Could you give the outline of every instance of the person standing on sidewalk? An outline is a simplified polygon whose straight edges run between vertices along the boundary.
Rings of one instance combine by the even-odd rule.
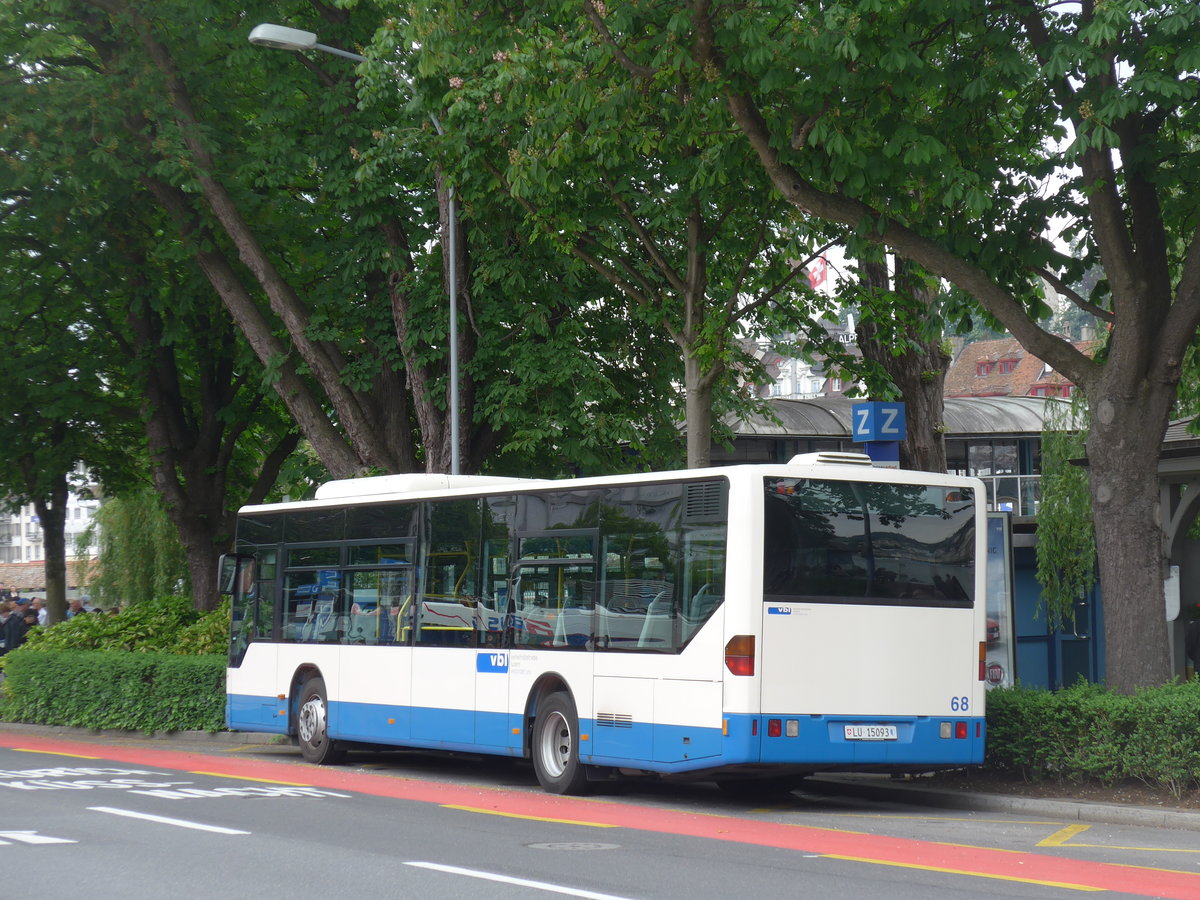
[[[29,626],[26,621],[26,613],[32,614],[29,599],[18,597],[13,602],[13,609],[0,632],[3,636],[4,647],[1,653],[8,653],[17,648],[24,642]]]

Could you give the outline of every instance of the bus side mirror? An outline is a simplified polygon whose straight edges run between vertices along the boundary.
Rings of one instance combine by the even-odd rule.
[[[242,593],[247,595],[252,593],[254,575],[256,566],[256,558],[250,555],[236,554],[223,554],[219,560],[218,591],[221,596],[232,596],[237,593],[240,579]]]
[[[232,596],[236,590],[239,556],[231,554],[223,554],[219,560],[218,591],[221,596]]]

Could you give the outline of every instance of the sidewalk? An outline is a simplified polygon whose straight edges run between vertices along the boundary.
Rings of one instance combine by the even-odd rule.
[[[1050,799],[929,787],[916,782],[895,780],[886,775],[838,773],[814,776],[806,779],[800,789],[803,793],[848,796],[882,802],[898,802],[940,809],[1002,813],[1076,822],[1099,823],[1172,829],[1200,832],[1200,812],[1173,808],[1101,803],[1064,798]],[[227,746],[272,744],[280,741],[279,735],[237,732],[213,733],[194,731],[160,733],[149,735],[139,732],[104,730],[0,722],[0,731],[66,739],[83,739],[173,742]]]
[[[911,782],[893,780],[885,775],[841,773],[815,776],[806,780],[800,790],[811,793],[849,795],[871,800],[903,802],[935,808],[1013,814],[1077,822],[1102,823],[1194,831],[1200,832],[1200,812],[1173,808],[1101,803],[1064,798],[1052,799],[934,788]]]

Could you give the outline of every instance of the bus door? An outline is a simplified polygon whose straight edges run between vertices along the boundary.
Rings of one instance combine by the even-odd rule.
[[[506,529],[491,529],[496,533],[485,537],[483,555],[483,575],[477,612],[475,670],[475,740],[480,746],[505,748],[515,755],[521,753],[522,743],[520,720],[522,709],[510,699],[510,653],[505,644],[506,627],[509,619],[509,543]]]
[[[475,663],[479,581],[480,502],[476,499],[438,501],[427,505],[424,542],[422,541],[420,583],[414,605],[412,670],[412,737],[436,746],[461,747],[475,744]]]
[[[347,618],[344,641],[351,649],[342,655],[341,678],[345,695],[359,699],[359,703],[347,706],[339,725],[343,736],[354,735],[363,740],[378,738],[381,726],[390,740],[410,737],[411,684],[401,673],[407,669],[409,651],[405,648],[410,630],[408,623],[414,593],[414,566],[397,562],[387,568],[352,570],[345,574]]]

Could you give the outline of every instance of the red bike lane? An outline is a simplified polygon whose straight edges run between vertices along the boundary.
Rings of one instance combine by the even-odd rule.
[[[502,815],[525,817],[576,825],[614,827],[765,846],[869,864],[896,866],[950,874],[1084,890],[1107,890],[1142,896],[1195,900],[1200,897],[1200,873],[1066,859],[1035,853],[945,844],[911,839],[850,833],[819,827],[755,821],[736,817],[647,808],[610,799],[597,800],[434,782],[337,768],[305,767],[261,760],[17,735],[0,731],[0,745],[13,750],[71,758],[105,760],[197,774],[324,788]]]

